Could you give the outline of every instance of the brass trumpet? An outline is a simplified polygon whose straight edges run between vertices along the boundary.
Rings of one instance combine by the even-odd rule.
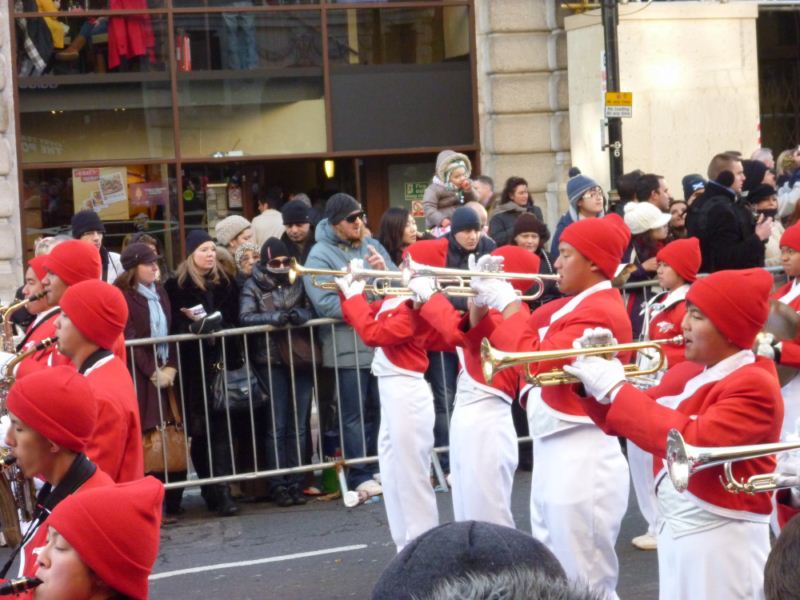
[[[527,365],[525,377],[527,382],[535,386],[548,386],[581,383],[578,379],[561,369],[554,369],[548,372],[535,375],[531,373],[529,365],[535,362],[570,359],[580,356],[600,356],[607,357],[613,353],[648,350],[655,350],[660,357],[656,365],[646,368],[640,367],[634,363],[624,365],[626,377],[630,378],[651,375],[663,369],[666,358],[661,344],[683,344],[683,336],[678,336],[668,339],[593,347],[527,352],[505,352],[492,347],[488,339],[484,338],[481,344],[481,359],[483,376],[486,382],[490,384],[495,374],[504,369],[520,365]]]
[[[312,283],[317,287],[322,287],[317,285],[315,277],[319,276],[342,277],[350,274],[356,279],[397,280],[404,280],[404,273],[400,271],[379,270],[360,268],[352,270],[348,268],[338,270],[332,269],[310,268],[305,267],[297,262],[295,258],[292,257],[288,273],[289,283],[294,284],[299,277],[308,276],[312,277]]]
[[[672,429],[668,432],[666,454],[668,475],[677,491],[682,492],[687,489],[691,475],[702,470],[724,464],[724,477],[720,476],[720,481],[728,492],[752,494],[800,485],[800,481],[795,476],[773,473],[754,475],[747,479],[737,480],[732,471],[732,463],[737,461],[757,458],[793,450],[800,448],[800,442],[784,442],[723,447],[698,447],[687,444],[678,430]]]
[[[413,296],[412,290],[407,287],[394,287],[387,284],[380,280],[376,280],[375,283],[365,285],[364,291],[369,294],[381,297],[390,297]],[[462,297],[469,298],[474,297],[478,294],[472,289],[463,285],[462,282],[449,282],[449,280],[443,280],[436,278],[438,291],[450,297]],[[321,289],[332,291],[339,290],[335,282],[327,281],[320,282],[312,278],[312,285]],[[524,295],[517,291],[515,292],[521,301],[530,301],[535,300],[540,296],[536,295]]]

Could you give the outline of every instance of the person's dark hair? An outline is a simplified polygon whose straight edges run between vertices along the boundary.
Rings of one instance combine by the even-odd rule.
[[[403,245],[403,238],[404,230],[407,224],[410,213],[407,209],[399,207],[390,207],[383,215],[380,222],[377,239],[384,247],[395,264],[399,264],[402,259],[402,253],[405,247]]]
[[[123,291],[136,289],[138,282],[136,276],[138,265],[121,273],[114,281],[114,285]]]
[[[521,185],[527,186],[528,182],[524,178],[513,176],[507,179],[500,199],[500,204],[504,204],[512,201],[513,194],[516,188]]]
[[[767,559],[764,572],[764,592],[766,600],[783,600],[789,598],[800,598],[800,518],[793,518],[784,526]]]
[[[626,201],[635,199],[637,182],[644,174],[641,170],[637,169],[636,170],[623,174],[617,179],[616,186],[617,192],[621,201]]]
[[[653,192],[658,190],[660,186],[660,180],[663,176],[650,173],[640,176],[636,183],[636,198],[640,203],[648,200]]]
[[[479,181],[487,185],[493,190],[494,190],[494,182],[492,178],[486,175],[480,175],[475,178],[476,181]]]
[[[263,195],[259,199],[259,204],[268,204],[269,208],[280,211],[284,203],[283,200],[283,190],[278,186],[272,186],[265,191]]]

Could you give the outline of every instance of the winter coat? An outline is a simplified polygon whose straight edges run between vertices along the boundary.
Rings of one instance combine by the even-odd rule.
[[[276,327],[284,327],[290,322],[295,325],[299,325],[313,318],[314,314],[312,306],[305,293],[303,282],[297,281],[293,284],[281,283],[259,264],[255,264],[251,276],[245,283],[240,295],[239,306],[239,321],[242,326],[269,325]],[[261,365],[282,363],[276,344],[277,336],[285,336],[285,332],[272,332],[268,336],[261,334],[254,335],[250,352],[254,363]],[[267,350],[267,340],[269,340],[269,354]]]
[[[494,241],[490,238],[484,235],[480,237],[476,248],[472,251],[468,251],[458,244],[453,233],[449,233],[445,236],[448,241],[447,258],[446,266],[449,268],[468,270],[468,265],[469,255],[474,254],[476,259],[492,252],[497,247]],[[448,297],[448,299],[455,308],[462,311],[467,310],[467,298],[463,297]]]
[[[156,360],[152,345],[130,346],[128,355],[132,355],[132,364],[128,360],[128,367],[134,380],[139,407],[142,431],[146,431],[160,425],[162,419],[167,420],[170,416],[169,404],[166,389],[161,392],[162,414],[159,413],[159,392],[150,380],[156,368]],[[128,308],[128,320],[124,333],[126,341],[151,337],[150,313],[147,299],[135,290],[126,288],[123,292]],[[157,290],[167,321],[169,332],[172,317],[170,301],[162,285],[157,285]],[[166,365],[177,369],[177,349],[175,344],[169,344],[169,356]],[[179,381],[176,376],[176,386]]]
[[[426,224],[428,228],[439,226],[444,219],[449,219],[458,207],[468,202],[478,199],[471,189],[466,191],[454,189],[447,183],[448,179],[447,170],[454,161],[462,161],[467,167],[467,177],[471,171],[471,163],[465,155],[449,150],[443,150],[438,154],[436,164],[435,173],[431,183],[424,192],[422,201]]]
[[[541,306],[553,300],[559,299],[563,296],[559,290],[556,282],[550,280],[544,282],[544,293],[536,300],[528,302],[528,304],[532,310]],[[540,266],[539,273],[543,275],[552,275],[556,274],[554,263],[544,248],[540,247],[536,253],[540,260]],[[534,290],[538,288],[538,284],[533,286],[525,295],[531,294]]]
[[[120,275],[124,273],[125,270],[122,266],[121,261],[121,256],[119,253],[108,251],[102,246],[100,250],[102,270],[101,279],[112,285]]]
[[[311,225],[308,236],[304,245],[302,246],[292,241],[285,232],[281,235],[280,240],[286,244],[289,252],[289,257],[294,258],[302,265],[305,265],[310,252],[315,243],[315,227]]]
[[[360,258],[366,262],[370,254],[368,249],[371,245],[383,258],[389,270],[397,270],[384,247],[376,239],[368,237],[356,243],[343,240],[337,235],[327,219],[323,219],[317,226],[315,232],[315,244],[309,254],[306,266],[310,268],[335,269],[339,270],[347,266],[351,259]],[[323,366],[332,367],[336,364],[342,368],[353,368],[368,369],[372,359],[373,350],[365,345],[347,324],[342,323],[334,326],[322,326],[319,333],[322,346]],[[324,290],[312,285],[311,277],[304,277],[304,284],[306,293],[319,317],[343,319],[338,292],[331,290]],[[318,281],[333,280],[329,277],[318,277]]]
[[[566,213],[561,216],[556,226],[555,232],[552,239],[551,246],[550,255],[553,262],[557,259],[559,254],[558,247],[562,233],[567,226],[579,220],[577,205],[577,199],[574,204],[571,203]],[[606,212],[602,212],[597,216],[603,217]]]
[[[544,222],[541,209],[530,200],[526,206],[520,206],[512,201],[505,202],[497,206],[489,222],[489,236],[494,240],[498,247],[510,244],[513,240],[513,231],[517,218],[521,215],[527,212],[533,214],[540,222]]]

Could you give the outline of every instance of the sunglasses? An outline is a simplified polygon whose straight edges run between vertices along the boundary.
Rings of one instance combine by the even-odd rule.
[[[275,271],[279,272],[288,270],[291,265],[291,258],[287,257],[282,257],[269,260],[267,264],[267,269],[270,271]]]
[[[364,211],[360,211],[360,212],[349,215],[343,219],[345,220],[345,221],[351,224],[355,223],[356,219],[360,219],[363,221],[366,214]]]

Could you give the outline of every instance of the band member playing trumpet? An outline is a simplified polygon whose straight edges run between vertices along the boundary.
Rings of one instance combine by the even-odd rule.
[[[526,406],[535,459],[532,476],[531,511],[532,534],[554,553],[571,579],[583,579],[610,598],[616,598],[618,563],[614,547],[627,506],[629,485],[627,464],[616,439],[607,435],[594,425],[582,406],[574,384],[530,389]],[[592,345],[592,336],[583,336],[587,329],[605,327],[622,343],[631,341],[631,325],[619,292],[611,283],[630,237],[630,232],[617,214],[602,218],[581,220],[568,226],[561,235],[555,268],[560,277],[559,288],[567,297],[550,302],[527,316],[516,301],[502,311],[506,319],[490,332],[492,345],[508,351],[549,350],[570,348],[580,338]],[[546,361],[529,365],[533,374],[542,373],[561,366],[564,361]]]
[[[770,548],[768,525],[771,509],[770,494],[728,494],[720,483],[721,466],[708,468],[691,477],[687,493],[678,493],[662,467],[668,431],[675,427],[689,444],[701,446],[736,446],[778,441],[784,412],[773,362],[755,356],[751,349],[769,314],[768,300],[773,278],[762,269],[719,271],[694,283],[687,294],[687,313],[682,325],[687,360],[668,371],[659,386],[644,392],[626,383],[622,362],[594,356],[582,357],[563,369],[581,380],[589,397],[582,401],[589,415],[610,434],[625,436],[655,457],[656,493],[663,521],[658,536],[660,599],[714,600],[761,597],[763,569]],[[740,461],[732,465],[736,478],[774,471],[775,463],[773,456]]]
[[[372,373],[377,377],[380,398],[381,414],[377,444],[384,499],[390,531],[398,552],[414,539],[439,524],[436,500],[430,480],[431,453],[434,446],[434,409],[431,389],[424,377],[428,364],[427,349],[447,350],[436,331],[420,318],[410,297],[390,297],[370,304],[363,293],[365,282],[348,276],[335,279],[343,297],[341,307],[343,316],[367,345],[376,348],[372,363]],[[415,260],[430,266],[445,267],[444,247],[436,241],[418,241],[406,250]]]
[[[454,514],[456,521],[477,520],[511,527],[515,526],[510,507],[513,477],[518,461],[517,439],[510,407],[518,392],[518,377],[513,371],[503,372],[489,384],[485,381],[481,367],[480,346],[482,340],[496,323],[502,320],[500,312],[482,310],[480,319],[472,319],[472,312],[462,317],[443,294],[436,292],[427,278],[411,279],[409,285],[425,303],[419,312],[430,326],[438,330],[445,340],[456,348],[461,367],[456,387],[455,403],[450,426],[450,466]],[[518,247],[506,246],[469,263],[473,271],[498,270],[504,261],[508,271],[536,274],[539,268],[538,257]],[[497,298],[492,298],[495,304],[519,303],[517,289],[521,294],[532,285],[533,280],[514,279],[515,288],[508,284]],[[485,306],[487,299],[486,293],[479,293],[472,302]]]

